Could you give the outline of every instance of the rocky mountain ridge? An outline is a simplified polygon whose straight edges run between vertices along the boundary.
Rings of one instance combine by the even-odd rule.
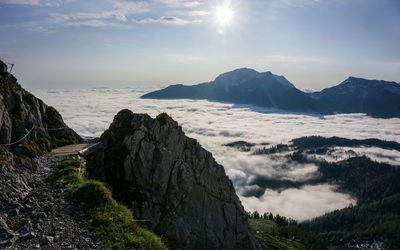
[[[52,107],[48,106],[42,101],[34,96],[19,85],[16,78],[7,72],[3,72],[0,76],[0,163],[2,170],[0,173],[0,187],[2,191],[0,194],[0,208],[16,201],[28,190],[28,180],[35,171],[35,166],[30,159],[41,155],[55,147],[82,141],[82,138],[65,124],[60,114]]]
[[[361,78],[350,77],[339,85],[316,92],[310,93],[306,93],[298,89],[284,77],[275,75],[270,72],[266,72],[260,73],[251,69],[243,68],[222,74],[213,81],[190,86],[180,85],[172,85],[166,88],[148,93],[142,96],[142,98],[164,99],[206,99],[212,101],[216,101],[229,102],[237,104],[249,104],[264,107],[276,108],[288,111],[299,112],[316,113],[326,115],[338,113],[365,113],[372,116],[385,118],[400,117],[400,83],[375,80],[368,80]]]
[[[49,167],[58,160],[50,157],[40,157],[56,147],[81,142],[82,138],[66,125],[61,116],[54,108],[47,105],[20,86],[16,78],[8,72],[4,63],[0,61],[0,249],[16,248],[27,249],[40,248],[45,249],[68,248],[96,248],[96,244],[89,238],[84,225],[80,225],[71,215],[74,211],[79,213],[80,209],[73,206],[67,199],[66,187],[58,183],[54,183],[54,170]]]
[[[312,98],[320,103],[325,111],[329,113],[366,113],[372,116],[387,118],[394,117],[400,117],[400,85],[399,83],[380,80],[369,80],[361,78],[350,77],[338,85],[309,94]]]
[[[87,158],[89,177],[101,179],[111,186],[115,197],[130,207],[135,217],[140,220],[148,221],[148,225],[154,232],[167,240],[168,245],[173,248],[196,249],[261,249],[248,224],[245,212],[231,182],[226,175],[223,167],[216,162],[210,153],[203,149],[196,140],[186,137],[179,125],[166,114],[161,114],[155,120],[144,114],[135,114],[128,110],[122,110],[115,117],[110,127],[101,137],[101,145],[97,151]]]

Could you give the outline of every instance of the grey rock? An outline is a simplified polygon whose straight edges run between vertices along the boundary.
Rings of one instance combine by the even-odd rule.
[[[10,240],[6,240],[1,242],[0,243],[0,248],[2,248],[2,249],[10,247],[12,245],[12,241]]]
[[[17,239],[17,243],[21,243],[22,242],[27,241],[34,238],[37,235],[33,232],[29,232],[21,236]]]
[[[50,236],[46,236],[40,239],[40,244],[41,246],[45,245],[49,245],[48,244],[53,242],[54,241],[54,237]]]
[[[216,162],[211,153],[202,148],[196,140],[186,137],[179,125],[165,114],[153,119],[147,115],[135,114],[128,110],[122,110],[117,114],[109,128],[101,137],[101,147],[95,152],[87,156],[89,176],[95,176],[106,181],[113,189],[113,193],[123,201],[131,204],[133,214],[136,219],[149,221],[151,229],[161,236],[166,238],[171,248],[197,249],[262,249],[248,224],[244,210],[231,182],[227,176],[223,167]]]
[[[21,87],[14,76],[8,73],[0,76],[0,144],[5,144],[19,140],[31,131],[21,142],[8,146],[0,146],[0,249],[30,249],[41,248],[40,243],[47,249],[64,249],[64,244],[76,249],[95,249],[99,247],[92,241],[87,241],[88,237],[85,233],[88,229],[87,224],[81,222],[72,215],[64,213],[64,207],[71,203],[66,201],[70,198],[67,189],[56,176],[57,168],[55,167],[63,158],[47,156],[38,157],[61,143],[71,144],[82,140],[76,133],[65,125],[61,116],[54,108],[50,107]],[[74,203],[70,210],[82,215],[82,208]],[[47,128],[60,128],[64,128],[56,131],[44,129]]]

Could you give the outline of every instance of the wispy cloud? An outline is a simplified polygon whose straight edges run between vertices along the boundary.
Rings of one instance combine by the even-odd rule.
[[[186,20],[176,17],[170,16],[166,16],[168,17],[152,18],[147,18],[139,20],[133,19],[132,21],[137,23],[144,24],[149,24],[156,23],[174,25],[184,25],[192,23],[199,22],[198,20]]]
[[[64,26],[77,27],[117,27],[121,26],[121,24],[102,20],[89,20],[87,21],[69,22],[65,23]]]
[[[202,3],[198,1],[192,1],[188,2],[186,2],[185,1],[184,6],[190,8],[196,7],[203,4],[204,3]]]
[[[39,0],[0,0],[0,4],[4,4],[19,5],[25,5],[38,6],[42,5],[42,2]]]
[[[52,13],[49,15],[57,21],[79,20],[90,19],[109,19],[114,18],[120,21],[127,21],[127,16],[134,14],[148,12],[149,10],[149,4],[146,2],[139,2],[115,1],[113,4],[113,10],[106,11],[100,12],[86,12],[66,14]]]
[[[184,25],[192,23],[198,23],[202,21],[195,19],[190,19],[168,15],[161,15],[161,17],[149,17],[140,19],[133,17],[135,14],[146,13],[151,13],[161,4],[170,6],[179,6],[189,8],[193,8],[203,3],[196,1],[169,0],[135,1],[117,0],[112,2],[111,9],[100,12],[86,12],[70,13],[66,14],[62,13],[51,13],[50,16],[54,22],[59,23],[65,26],[75,26],[98,27],[117,27],[119,22],[124,22],[128,20],[140,24],[159,24],[180,25]],[[180,13],[182,16],[191,17],[200,17],[208,14],[207,12],[191,10],[192,11]],[[115,18],[115,22],[107,21]]]
[[[194,1],[176,0],[154,0],[155,3],[159,3],[172,7],[176,7],[178,6],[190,8],[196,7],[203,4],[203,2],[198,1]]]
[[[298,7],[306,7],[308,6],[317,4],[323,2],[320,0],[279,0],[278,2],[282,3],[281,4],[293,6]]]
[[[49,0],[0,0],[0,4],[14,5],[31,6],[39,6],[52,7],[56,7],[60,6],[62,1],[60,0],[53,1]],[[66,0],[64,0],[64,2],[69,2]]]
[[[210,12],[208,11],[196,10],[198,11],[190,11],[188,12],[188,16],[196,17],[197,16],[205,16],[210,14]]]

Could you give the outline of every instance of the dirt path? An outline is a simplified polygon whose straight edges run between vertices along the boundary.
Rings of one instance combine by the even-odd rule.
[[[50,154],[50,156],[66,156],[72,154],[76,154],[80,151],[90,145],[88,144],[72,144],[74,145],[69,145],[57,148],[52,150]]]
[[[68,191],[66,186],[57,177],[54,165],[61,161],[63,157],[45,156],[35,160],[38,165],[38,169],[29,182],[28,192],[20,199],[9,205],[4,211],[0,211],[0,249],[77,249],[94,249],[98,248],[92,237],[91,233],[87,229],[87,223],[80,217],[84,214],[78,204],[72,204],[68,196]],[[78,149],[78,144],[73,147],[65,148],[56,151],[55,155],[62,155]]]

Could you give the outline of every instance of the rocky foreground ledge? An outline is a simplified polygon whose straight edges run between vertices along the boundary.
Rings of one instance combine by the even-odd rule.
[[[211,153],[202,148],[196,140],[186,137],[179,125],[166,114],[159,115],[155,120],[144,114],[135,114],[128,110],[122,110],[115,117],[113,122],[109,128],[101,137],[99,148],[87,158],[89,177],[102,180],[111,186],[115,198],[130,207],[136,219],[144,221],[150,229],[164,238],[169,246],[173,248],[198,249],[262,249],[259,243],[255,238],[249,225],[244,210],[231,182],[225,173],[224,168],[215,161]]]

